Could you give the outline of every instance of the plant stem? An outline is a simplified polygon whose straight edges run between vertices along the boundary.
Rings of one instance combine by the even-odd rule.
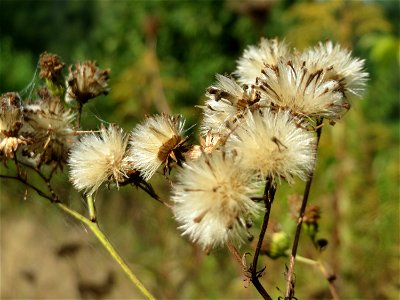
[[[297,224],[296,231],[293,243],[292,248],[289,267],[287,273],[287,278],[286,282],[287,282],[286,288],[285,299],[292,299],[294,295],[294,279],[293,281],[294,268],[297,251],[303,220],[305,212],[310,191],[313,177],[315,169],[315,166],[314,169],[311,173],[307,181],[300,210]],[[316,147],[316,151],[315,155],[317,155],[318,146],[322,131],[322,124],[323,120],[322,118],[317,121],[317,139],[315,147]]]
[[[48,199],[52,203],[56,205],[61,209],[76,219],[87,225],[106,249],[112,257],[119,265],[127,275],[131,281],[141,292],[147,299],[153,300],[155,299],[152,295],[143,285],[131,270],[118,253],[107,238],[100,228],[96,222],[91,220],[87,218],[75,211],[69,208],[64,204],[59,201],[57,197],[53,196],[54,197],[49,196],[41,190],[35,186],[27,182],[26,180],[19,176],[14,176],[4,175],[0,174],[0,178],[16,180],[22,183],[28,187],[34,190],[42,197]],[[90,201],[88,196],[88,205],[94,208],[93,197],[90,205]]]
[[[332,276],[326,269],[323,263],[319,260],[315,260],[311,259],[298,255],[296,257],[296,261],[297,261],[310,265],[315,266],[319,267],[318,268],[327,280],[328,281],[329,287],[333,300],[339,300],[339,299],[338,292],[337,294],[335,283],[334,285],[335,276]]]
[[[130,269],[128,265],[124,261],[112,245],[100,228],[97,223],[94,222],[73,210],[72,210],[65,205],[61,203],[56,203],[57,206],[70,215],[87,225],[94,234],[113,258],[123,270],[129,278],[147,299],[155,300],[155,299],[152,295],[143,285],[140,281]]]
[[[267,178],[263,196],[265,205],[265,212],[262,227],[260,232],[258,241],[253,260],[252,264],[250,268],[251,276],[251,281],[256,288],[260,294],[264,299],[272,299],[260,282],[259,279],[261,276],[263,270],[257,272],[257,267],[258,259],[262,245],[263,241],[268,225],[269,219],[272,203],[274,199],[276,188],[271,178]]]
[[[90,220],[95,223],[97,222],[96,213],[94,202],[93,196],[91,195],[87,195],[89,196],[86,196],[88,206],[89,216]]]

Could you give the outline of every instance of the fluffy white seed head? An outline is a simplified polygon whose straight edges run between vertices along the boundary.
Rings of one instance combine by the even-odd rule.
[[[203,155],[198,159],[185,164],[177,176],[178,181],[172,188],[172,200],[175,204],[174,209],[175,218],[181,224],[179,228],[183,231],[183,235],[188,235],[192,241],[198,243],[205,249],[224,245],[228,240],[239,243],[248,235],[246,228],[249,219],[261,209],[260,205],[249,198],[258,191],[257,185],[252,180],[252,174],[237,167],[236,161],[232,158],[227,158],[222,152],[214,152],[210,155]]]
[[[351,57],[351,52],[343,48],[337,43],[334,47],[333,42],[329,41],[325,43],[320,42],[317,46],[305,50],[300,57],[300,60],[304,61],[311,71],[315,71],[319,69],[323,69],[327,70],[326,79],[333,79],[341,83],[346,94],[361,96],[364,91],[368,75],[364,66],[365,60]]]
[[[282,60],[275,66],[267,66],[263,71],[263,75],[260,77],[259,88],[261,92],[261,98],[271,102],[271,106],[283,109],[288,109],[296,115],[304,117],[323,117],[332,120],[338,120],[349,109],[349,105],[345,99],[340,82],[327,77],[327,70],[321,69],[314,71],[310,71],[305,64],[298,61],[286,61]]]
[[[201,125],[201,131],[203,135],[207,134],[211,129],[211,132],[224,134],[230,131],[231,128],[235,127],[245,111],[249,109],[253,109],[262,105],[259,94],[251,87],[241,86],[233,79],[220,75],[216,75],[217,83],[208,88],[206,95],[207,99],[205,105],[201,107],[203,110],[203,121]]]
[[[165,114],[150,116],[143,122],[135,127],[131,134],[130,142],[131,148],[129,157],[136,169],[141,172],[142,177],[146,180],[150,179],[161,165],[167,164],[171,156],[174,156],[174,150],[181,145],[184,140],[183,135],[184,119],[179,116],[175,117]]]
[[[268,109],[262,109],[253,113],[247,113],[242,123],[230,136],[226,143],[226,149],[237,154],[239,158],[239,169],[251,170],[255,171],[263,177],[284,178],[291,183],[295,175],[304,180],[313,168],[315,161],[315,139],[312,133],[296,126],[289,112],[281,111],[273,112]]]
[[[108,128],[102,128],[100,134],[93,133],[84,135],[81,139],[74,144],[70,152],[68,162],[70,169],[70,177],[74,187],[80,191],[84,191],[89,194],[93,194],[100,186],[104,181],[114,181],[118,186],[118,183],[125,180],[133,170],[132,166],[126,155],[127,151],[128,139],[127,135],[123,133],[122,129],[115,126],[111,126]]]
[[[277,39],[266,39],[262,38],[258,46],[249,46],[244,52],[241,58],[237,62],[237,68],[234,73],[238,78],[238,82],[242,84],[255,84],[256,78],[261,75],[261,71],[265,65],[276,65],[279,61],[281,57],[289,57],[291,54],[290,50],[288,46],[285,42],[281,42]]]

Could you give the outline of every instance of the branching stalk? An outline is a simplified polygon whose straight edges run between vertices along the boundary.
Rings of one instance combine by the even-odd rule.
[[[285,299],[292,299],[294,295],[294,281],[293,276],[294,272],[294,268],[297,251],[303,220],[307,204],[310,191],[315,168],[310,175],[306,183],[301,206],[294,239],[291,252],[290,259],[289,267],[287,272],[286,287]],[[317,154],[318,146],[322,131],[322,127],[323,119],[319,119],[317,122],[316,131],[317,135],[316,148],[316,156]]]
[[[257,271],[258,260],[265,235],[268,226],[271,208],[273,200],[275,195],[276,187],[271,179],[267,178],[263,196],[265,205],[265,212],[262,227],[260,232],[258,241],[253,260],[252,264],[250,268],[251,276],[251,281],[256,288],[260,294],[264,299],[272,299],[263,286],[259,281],[259,277],[261,277],[263,272],[265,268],[260,271]]]

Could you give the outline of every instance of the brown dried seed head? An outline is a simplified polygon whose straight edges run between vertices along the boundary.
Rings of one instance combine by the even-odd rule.
[[[45,52],[40,55],[39,62],[40,71],[39,76],[42,78],[46,78],[54,82],[58,80],[60,78],[62,70],[65,66],[65,63],[62,62],[59,56],[49,53]]]

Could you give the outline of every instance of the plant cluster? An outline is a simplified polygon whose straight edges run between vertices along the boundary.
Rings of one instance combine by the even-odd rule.
[[[206,90],[206,102],[199,107],[203,114],[198,145],[190,143],[183,116],[163,113],[147,117],[130,132],[125,132],[117,125],[101,125],[97,131],[82,131],[80,121],[83,106],[92,99],[109,92],[108,81],[110,70],[100,70],[95,62],[89,61],[69,66],[67,76],[62,76],[65,65],[57,55],[46,53],[42,54],[39,61],[40,75],[45,84],[38,88],[36,99],[22,99],[18,93],[13,92],[0,95],[0,159],[6,164],[12,161],[16,167],[16,176],[1,175],[2,178],[18,180],[58,205],[66,212],[89,224],[85,217],[70,210],[56,194],[50,183],[53,175],[67,163],[71,182],[76,189],[84,194],[88,201],[90,221],[97,225],[94,200],[97,190],[103,185],[119,187],[130,184],[140,188],[171,210],[183,234],[209,252],[214,248],[227,246],[243,268],[245,274],[265,299],[271,298],[259,280],[264,271],[257,268],[259,254],[266,254],[273,258],[288,255],[290,241],[284,232],[275,232],[265,244],[264,239],[276,190],[282,182],[293,183],[296,177],[307,182],[304,197],[296,201],[298,223],[290,257],[285,298],[294,298],[293,270],[301,227],[306,228],[316,245],[321,248],[325,241],[315,239],[320,211],[317,206],[306,207],[317,156],[318,143],[325,120],[333,126],[350,109],[353,99],[362,95],[368,75],[364,70],[364,61],[351,56],[351,52],[331,42],[322,43],[301,52],[276,39],[262,39],[258,45],[248,47],[238,60],[236,69],[230,76],[216,75],[216,82]],[[247,264],[246,255],[241,255],[237,247],[254,239],[250,229],[254,220],[261,213],[265,213],[251,264]],[[149,182],[160,170],[171,182],[171,201],[162,201]],[[29,182],[28,171],[37,172],[47,184],[49,195]],[[90,227],[104,244],[109,243],[101,234],[99,227]],[[337,297],[332,278],[328,278],[333,296]],[[51,166],[51,172],[46,175],[44,169],[45,164]],[[145,295],[152,297],[137,281]],[[116,258],[117,254],[109,252]]]

